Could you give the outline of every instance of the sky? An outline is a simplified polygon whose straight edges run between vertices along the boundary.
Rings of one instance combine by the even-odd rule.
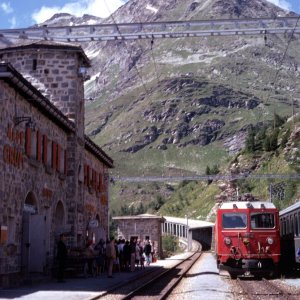
[[[0,29],[26,28],[32,25],[41,23],[52,17],[56,13],[69,13],[76,16],[81,16],[84,14],[89,14],[103,18],[107,17],[118,8],[129,0],[51,0],[0,0]],[[300,14],[300,0],[268,0],[276,5],[288,10],[291,10]]]

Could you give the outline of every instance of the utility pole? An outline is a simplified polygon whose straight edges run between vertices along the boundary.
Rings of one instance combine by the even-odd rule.
[[[272,183],[271,185],[270,183],[269,188],[270,201],[272,204]]]
[[[187,251],[190,251],[191,249],[191,242],[189,230],[189,223],[188,214],[185,215],[186,219],[186,229],[187,245]]]

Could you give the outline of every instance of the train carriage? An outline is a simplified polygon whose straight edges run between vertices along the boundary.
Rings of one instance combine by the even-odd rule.
[[[281,242],[282,246],[281,250],[282,256],[282,261],[281,263],[283,271],[288,271],[292,269],[300,269],[300,200],[292,205],[283,210],[279,212],[280,224],[281,225],[280,230]]]
[[[218,267],[220,271],[225,270],[229,272],[231,277],[242,276],[272,276],[276,274],[278,270],[280,255],[280,245],[279,216],[278,211],[272,202],[253,201],[255,202],[238,201],[234,202],[227,202],[221,203],[217,210],[217,216],[215,226],[215,249]]]

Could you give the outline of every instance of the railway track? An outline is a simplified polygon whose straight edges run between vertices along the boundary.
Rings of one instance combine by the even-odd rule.
[[[168,269],[161,268],[153,270],[137,277],[132,280],[127,281],[115,288],[110,290],[105,294],[100,295],[97,297],[93,298],[94,300],[98,299],[105,300],[112,300],[145,299],[151,299],[155,300],[160,299],[165,299],[169,294],[175,287],[196,261],[197,261],[201,254],[201,252],[197,251],[190,256],[178,263],[174,266]]]
[[[287,299],[291,300],[295,299],[299,299],[300,294],[293,294],[275,284],[268,280],[263,278],[262,280],[242,280],[238,278],[236,281],[238,285],[243,291],[238,293],[241,294],[246,295],[247,299],[251,300],[266,299],[270,300],[277,299]]]
[[[176,286],[192,266],[198,259],[201,255],[201,252],[196,252],[191,256],[184,260],[172,268],[164,271],[156,277],[151,280],[135,290],[123,297],[122,300],[135,299],[135,300],[146,299],[158,300],[166,298]]]

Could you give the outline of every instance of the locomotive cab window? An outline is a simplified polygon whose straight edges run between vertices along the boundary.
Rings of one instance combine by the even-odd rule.
[[[238,228],[246,228],[247,226],[247,215],[244,213],[224,213],[222,216],[222,224],[223,228],[231,229]]]
[[[254,213],[252,214],[251,215],[251,227],[252,229],[267,228],[274,228],[275,226],[275,217],[273,213]]]

